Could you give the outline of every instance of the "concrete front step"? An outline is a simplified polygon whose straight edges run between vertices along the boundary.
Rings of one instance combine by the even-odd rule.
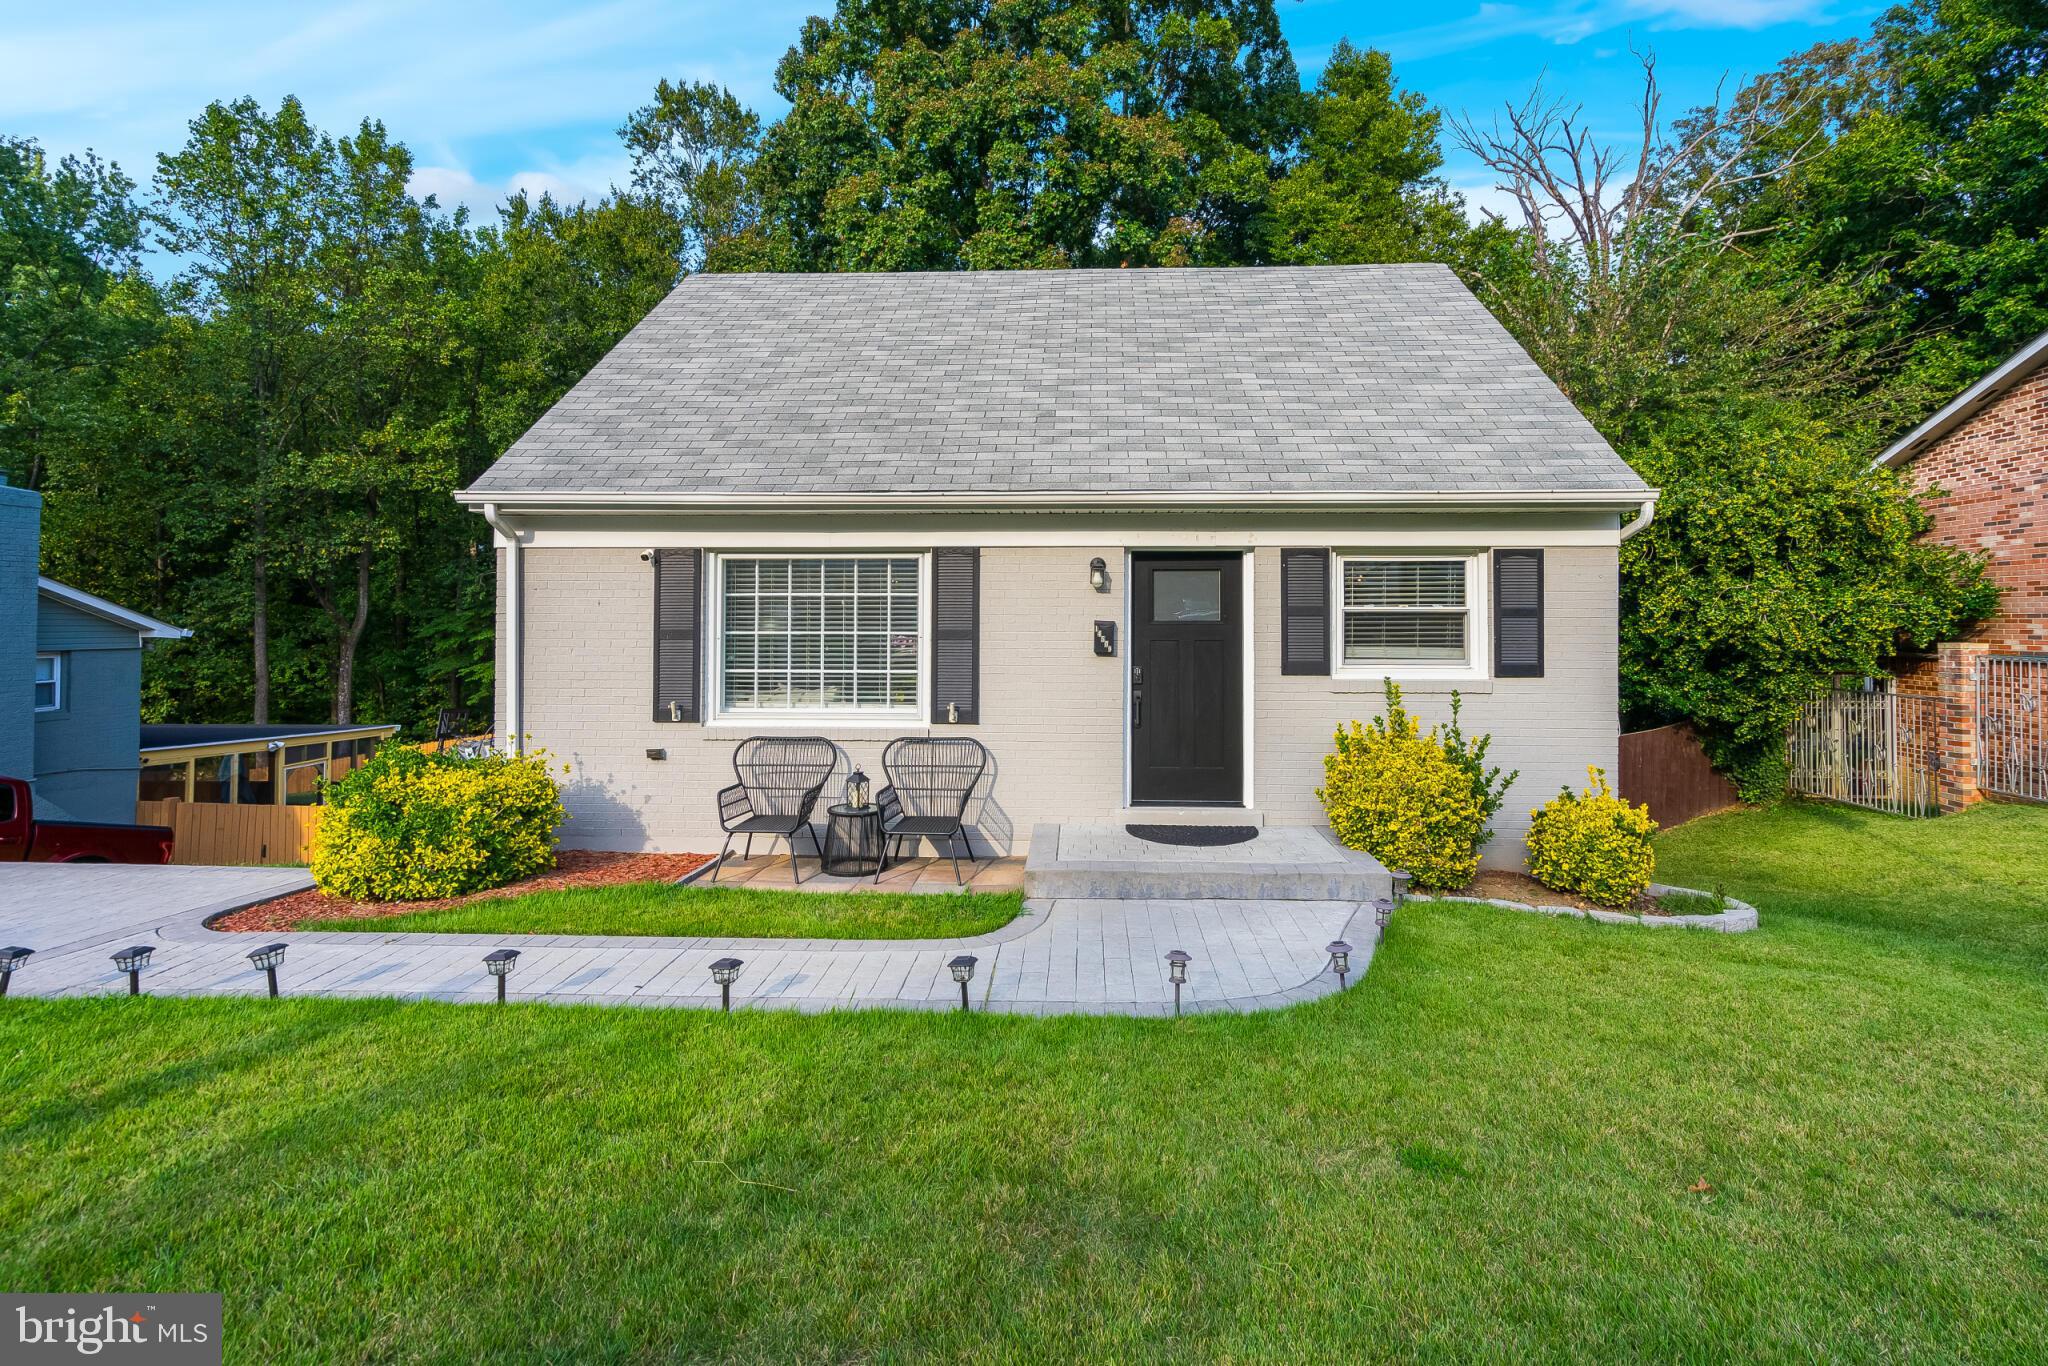
[[[1253,841],[1216,847],[1157,844],[1128,835],[1121,822],[1068,822],[1035,826],[1023,877],[1027,897],[1097,900],[1288,900],[1361,902],[1391,896],[1391,877],[1378,860],[1339,845],[1326,830],[1302,827],[1264,827]]]

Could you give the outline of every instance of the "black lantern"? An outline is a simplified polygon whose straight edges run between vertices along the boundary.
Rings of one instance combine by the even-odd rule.
[[[1109,587],[1106,561],[1101,557],[1096,557],[1091,560],[1090,565],[1089,581],[1092,588],[1099,593],[1106,592]]]
[[[1391,870],[1392,892],[1394,907],[1397,908],[1407,900],[1412,879],[1412,875],[1404,870]]]
[[[722,1007],[726,1012],[730,1012],[731,996],[731,985],[736,979],[743,965],[743,960],[732,957],[726,957],[713,961],[709,966],[714,980],[721,989]]]
[[[1378,939],[1383,940],[1386,930],[1397,907],[1395,900],[1383,899],[1375,899],[1372,904],[1375,912]]]
[[[960,986],[961,1008],[964,1012],[970,1009],[968,985],[972,978],[978,961],[976,957],[971,955],[960,955],[950,960],[948,966],[953,978]]]
[[[21,946],[0,947],[0,997],[5,995],[13,972],[35,951]]]
[[[483,962],[490,975],[497,979],[497,1000],[502,1006],[506,1001],[506,978],[513,968],[520,951],[515,949],[496,949],[484,956]]]
[[[845,786],[846,805],[857,810],[865,810],[870,805],[871,779],[857,766],[848,776]]]
[[[1348,973],[1351,946],[1343,940],[1334,940],[1326,946],[1326,952],[1330,955],[1331,967],[1340,978],[1340,990],[1344,989]]]
[[[1174,949],[1165,956],[1169,969],[1169,977],[1174,989],[1174,1012],[1177,1018],[1181,1013],[1181,988],[1187,982],[1188,965],[1192,959],[1191,955],[1180,949]]]
[[[266,972],[269,996],[275,998],[279,996],[277,970],[284,958],[287,947],[285,943],[279,942],[262,946],[250,952],[248,957],[254,967]]]
[[[129,974],[130,996],[139,995],[139,972],[148,965],[153,952],[153,945],[133,945],[116,953],[112,956],[117,969]]]

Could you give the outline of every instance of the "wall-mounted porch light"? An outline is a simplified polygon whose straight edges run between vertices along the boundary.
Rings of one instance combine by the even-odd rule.
[[[1094,591],[1100,593],[1108,591],[1108,577],[1106,560],[1101,557],[1094,557],[1090,563],[1089,582]]]

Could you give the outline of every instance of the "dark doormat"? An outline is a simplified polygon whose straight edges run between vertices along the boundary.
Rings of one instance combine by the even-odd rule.
[[[1245,826],[1162,825],[1130,824],[1125,827],[1128,834],[1142,840],[1159,844],[1198,847],[1215,847],[1244,843],[1255,839],[1260,831],[1255,827]]]

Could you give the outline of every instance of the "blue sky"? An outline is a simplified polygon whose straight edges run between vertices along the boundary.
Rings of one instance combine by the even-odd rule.
[[[268,104],[295,92],[324,126],[342,132],[366,114],[380,117],[416,154],[416,189],[487,211],[510,186],[592,196],[628,174],[615,129],[661,77],[717,80],[770,117],[783,108],[772,89],[772,70],[806,15],[827,8],[820,0],[756,0],[742,5],[701,0],[626,0],[551,4],[514,0],[448,5],[372,0],[327,4],[240,0],[55,5],[44,0],[0,0],[0,132],[37,137],[52,153],[94,147],[146,185],[157,153],[180,144],[186,122],[211,99],[251,94]],[[1340,36],[1392,52],[1398,78],[1453,113],[1487,114],[1543,76],[1550,91],[1583,103],[1596,128],[1625,138],[1634,122],[1641,73],[1629,48],[1655,50],[1672,111],[1704,100],[1724,74],[1754,73],[1817,41],[1863,35],[1883,5],[1819,0],[1523,0],[1519,3],[1366,3],[1361,0],[1278,0],[1281,23],[1309,79]],[[1454,155],[1446,176],[1478,203],[1491,199],[1489,178]]]

